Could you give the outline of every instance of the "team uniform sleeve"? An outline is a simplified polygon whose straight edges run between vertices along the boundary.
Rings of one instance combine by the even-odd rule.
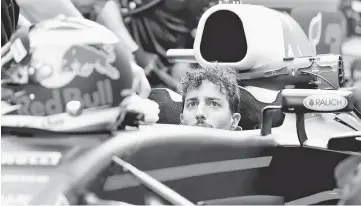
[[[99,12],[100,12],[108,1],[112,1],[110,0],[72,0],[72,1],[75,6],[82,14],[87,19],[95,21]]]

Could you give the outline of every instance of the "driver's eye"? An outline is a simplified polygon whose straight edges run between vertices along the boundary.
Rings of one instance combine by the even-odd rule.
[[[196,106],[198,104],[195,102],[191,102],[187,104],[188,109],[189,108],[192,108]]]
[[[214,101],[212,101],[211,104],[212,107],[219,107],[222,106],[218,103]]]

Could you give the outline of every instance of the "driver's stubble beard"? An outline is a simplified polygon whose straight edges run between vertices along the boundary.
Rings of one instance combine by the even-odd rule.
[[[213,128],[213,126],[209,124],[206,123],[205,120],[201,119],[196,121],[198,122],[194,125],[193,126],[203,127],[212,128]]]

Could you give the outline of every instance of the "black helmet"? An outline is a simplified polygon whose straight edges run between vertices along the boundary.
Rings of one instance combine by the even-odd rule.
[[[112,32],[101,25],[85,19],[60,16],[39,23],[27,29],[19,30],[12,36],[10,43],[10,51],[13,57],[2,69],[2,90],[10,93],[9,97],[2,100],[2,126],[32,127],[41,129],[60,130],[79,130],[88,128],[99,129],[114,119],[119,112],[118,106],[127,95],[131,94],[132,81],[133,77],[129,60],[118,39]],[[82,114],[66,112],[69,105],[73,107],[80,107],[84,109]]]

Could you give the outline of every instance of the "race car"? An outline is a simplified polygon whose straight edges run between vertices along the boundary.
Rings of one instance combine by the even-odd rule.
[[[129,128],[111,135],[107,134],[67,134],[45,131],[28,131],[21,134],[18,127],[2,132],[2,205],[29,204],[55,205],[94,204],[102,205],[117,202],[125,202],[131,204],[151,204],[154,198],[164,204],[184,204],[168,196],[162,196],[156,186],[148,185],[113,161],[112,158],[116,157],[133,165],[181,195],[193,204],[253,205],[268,204],[276,205],[291,204],[336,204],[341,195],[332,171],[343,160],[355,154],[352,150],[359,151],[360,143],[356,138],[360,136],[361,127],[360,120],[347,113],[327,114],[307,117],[303,122],[308,139],[302,143],[299,126],[303,124],[296,115],[287,114],[282,126],[272,129],[272,133],[264,136],[259,130],[231,131],[214,131],[214,129],[165,124]],[[152,97],[163,96],[158,102],[171,101],[175,94],[168,90],[157,89],[152,92]],[[326,147],[321,144],[326,142]]]
[[[165,89],[153,89],[150,99],[157,101],[161,110],[159,124],[137,126],[137,121],[124,119],[124,129],[113,132],[70,132],[56,130],[64,124],[64,117],[76,119],[74,114],[88,115],[95,114],[97,110],[89,110],[82,114],[81,107],[69,108],[54,121],[54,114],[39,118],[32,117],[36,123],[41,118],[47,124],[37,124],[38,128],[29,128],[15,122],[11,128],[3,124],[6,114],[2,118],[2,205],[36,204],[47,205],[165,204],[184,205],[243,205],[336,204],[342,195],[336,183],[333,171],[340,162],[351,156],[359,156],[361,121],[354,107],[353,90],[342,88],[343,80],[342,62],[339,56],[313,56],[312,47],[307,47],[307,38],[295,21],[288,17],[265,7],[246,5],[221,5],[210,8],[202,17],[197,32],[194,58],[202,65],[212,65],[213,58],[220,60],[217,64],[221,67],[237,68],[242,90],[244,109],[256,117],[244,115],[245,119],[256,123],[243,131],[229,131],[179,125],[177,120],[182,109],[182,99],[179,94]],[[217,45],[218,33],[206,32],[210,28],[217,28],[217,21],[225,19],[223,32],[233,28],[235,32],[226,32],[228,39]],[[320,100],[321,96],[326,101],[336,98],[342,102],[342,106],[320,107],[310,102]],[[298,35],[297,39],[284,35],[283,25],[288,23]],[[279,89],[274,98],[264,99],[262,95],[272,93],[268,87],[273,83],[273,88]],[[256,12],[262,12],[269,17],[252,23]],[[282,84],[275,85],[277,77],[280,83],[296,84],[296,89],[284,89]],[[223,52],[228,50],[244,56],[228,55],[240,61],[231,61]],[[213,56],[201,48],[214,48],[218,46],[219,50],[214,50]],[[247,43],[247,49],[236,44],[233,40]],[[263,30],[262,24],[270,26],[272,30]],[[317,75],[317,79],[307,74],[307,70]],[[323,79],[327,80],[335,89],[326,84]],[[256,91],[255,86],[266,86]],[[304,52],[311,56],[301,57]],[[307,85],[313,88],[299,88]],[[290,50],[296,51],[292,57]],[[262,89],[267,90],[257,94]]]

